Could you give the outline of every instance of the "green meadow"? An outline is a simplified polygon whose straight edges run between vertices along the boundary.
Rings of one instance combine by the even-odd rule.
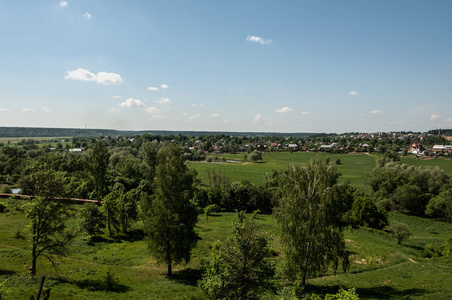
[[[47,274],[45,286],[51,289],[51,299],[206,299],[203,293],[196,285],[201,276],[203,263],[210,252],[210,245],[217,240],[225,240],[236,217],[235,213],[221,213],[207,218],[201,215],[196,229],[200,237],[189,264],[176,267],[174,278],[169,279],[165,277],[166,267],[158,264],[150,256],[141,230],[135,229],[130,236],[120,236],[116,238],[103,238],[88,244],[81,234],[71,246],[71,250],[68,256],[58,258],[53,266],[47,260],[41,257],[38,267],[38,274]],[[331,272],[325,276],[309,280],[309,290],[318,293],[334,293],[341,287],[350,288],[354,286],[362,299],[444,299],[452,296],[452,260],[444,258],[425,258],[423,249],[427,244],[440,245],[452,234],[452,224],[392,213],[389,220],[407,223],[413,235],[399,246],[393,238],[361,229],[346,229],[344,233],[350,256],[351,268],[346,274],[340,271],[335,275]],[[28,277],[29,255],[29,247],[26,230],[27,218],[19,212],[0,213],[0,293],[4,299],[26,299],[37,290],[39,276],[32,278]],[[279,241],[279,227],[271,215],[258,215],[258,221],[271,238],[275,253],[274,262],[281,262],[282,250]],[[288,283],[279,277],[278,282],[283,285]]]
[[[54,265],[44,258],[40,258],[38,266],[38,276],[30,278],[28,269],[30,264],[28,221],[23,212],[12,209],[8,212],[0,213],[0,299],[27,299],[35,293],[42,273],[47,275],[45,287],[51,289],[51,299],[207,299],[196,283],[201,277],[204,263],[213,242],[225,240],[236,217],[236,213],[220,213],[207,218],[201,214],[196,229],[200,237],[189,264],[175,267],[173,279],[166,278],[166,266],[160,265],[149,255],[141,223],[136,223],[130,235],[111,238],[105,236],[88,244],[81,233],[71,245],[68,256],[57,258]],[[389,213],[390,222],[398,221],[408,225],[413,235],[399,246],[392,237],[363,229],[345,228],[344,234],[350,255],[350,270],[346,274],[339,270],[336,275],[331,271],[325,276],[309,280],[308,290],[319,294],[334,293],[341,287],[348,288],[355,287],[361,299],[450,299],[452,295],[452,259],[443,257],[426,258],[424,249],[428,245],[443,245],[446,239],[452,237],[452,224],[433,220],[394,213]],[[198,178],[207,183],[207,171],[211,168],[216,168],[232,181],[247,180],[257,185],[265,183],[266,176],[273,170],[281,170],[291,163],[305,164],[311,159],[318,157],[322,159],[329,157],[333,164],[338,158],[342,163],[337,167],[341,174],[340,180],[346,181],[367,191],[366,178],[374,167],[378,155],[357,154],[279,153],[264,153],[262,163],[213,163],[191,162],[190,166],[198,171]],[[279,226],[271,215],[257,215],[258,221],[271,240],[275,253],[274,262],[279,263],[282,259],[282,248],[279,242]],[[451,162],[447,160],[422,160],[409,157],[401,159],[405,163],[416,165],[438,165],[451,175]],[[278,271],[277,280],[280,286],[289,284]],[[243,160],[243,155],[225,155],[225,159]],[[79,219],[73,218],[70,225],[77,226]],[[73,205],[74,216],[81,207]],[[15,200],[20,204],[25,200]],[[277,299],[270,296],[265,299]],[[6,203],[11,200],[0,200]]]
[[[208,184],[208,171],[213,168],[220,172],[231,181],[248,181],[255,185],[263,185],[270,174],[272,170],[282,170],[292,163],[306,164],[312,159],[317,158],[324,159],[329,158],[332,164],[338,160],[342,163],[336,166],[341,174],[340,180],[349,182],[353,185],[360,188],[366,192],[370,192],[369,186],[366,183],[366,179],[374,167],[380,154],[335,154],[308,152],[279,152],[277,153],[262,153],[263,160],[259,162],[255,163],[244,161],[244,154],[233,154],[217,155],[220,159],[216,162],[190,162],[190,166],[198,172],[198,178]],[[437,166],[441,167],[448,175],[452,175],[452,161],[448,159],[419,159],[414,156],[408,156],[401,159],[402,163],[418,166],[422,165]],[[233,160],[242,162],[243,163],[231,162],[223,162],[223,156],[225,160]]]

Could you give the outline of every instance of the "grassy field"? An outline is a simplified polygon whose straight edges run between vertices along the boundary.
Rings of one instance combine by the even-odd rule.
[[[278,153],[263,153],[263,161],[256,163],[247,162],[245,163],[223,162],[222,161],[209,163],[205,162],[190,162],[190,166],[198,172],[198,176],[204,183],[208,183],[208,170],[214,168],[219,171],[231,181],[248,181],[256,185],[263,185],[268,175],[274,170],[283,170],[291,163],[296,163],[305,164],[317,157],[323,159],[329,157],[332,163],[339,159],[342,163],[337,166],[339,171],[342,175],[340,181],[348,181],[353,185],[362,189],[366,192],[370,192],[370,188],[366,183],[366,179],[368,175],[375,166],[376,161],[380,156],[377,154],[334,154],[307,152],[282,152]],[[413,156],[408,156],[402,159],[403,163],[417,166],[421,165],[438,166],[442,168],[445,172],[452,176],[452,160],[446,159],[431,159],[429,160],[417,159]],[[226,160],[239,160],[243,161],[244,154],[237,154],[233,155],[224,155]]]
[[[89,245],[80,235],[72,245],[69,256],[59,258],[56,265],[51,265],[45,258],[39,261],[38,274],[48,274],[45,286],[51,288],[51,299],[205,299],[204,295],[197,285],[197,281],[201,276],[203,263],[210,252],[209,248],[213,241],[226,238],[236,217],[234,213],[222,213],[207,219],[200,215],[197,231],[201,238],[193,252],[191,263],[185,266],[178,266],[172,279],[165,278],[166,267],[157,264],[150,256],[141,231],[136,229],[131,236],[114,239],[105,238]],[[428,244],[443,244],[452,231],[452,224],[395,214],[390,214],[391,221],[396,220],[408,224],[413,236],[400,246],[393,239],[364,230],[345,230],[346,245],[352,254],[350,272],[333,274],[308,281],[311,290],[319,293],[334,292],[341,286],[348,288],[356,287],[361,299],[387,299],[391,298],[440,299],[452,296],[452,260],[437,258],[426,260],[423,256],[423,247]],[[35,292],[38,284],[39,276],[33,279],[28,276],[29,256],[29,245],[27,241],[26,228],[27,220],[23,214],[16,212],[0,214],[0,287],[2,299],[26,299]],[[279,243],[279,227],[270,215],[259,215],[258,220],[264,229],[272,238],[272,242],[278,256],[273,259],[277,262],[281,260],[281,247]],[[107,284],[107,272],[113,276],[109,289]],[[435,228],[435,233],[429,233],[425,228]]]
[[[56,140],[60,142],[63,140],[66,142],[62,142],[63,146],[72,140],[72,138],[70,137],[17,137],[0,137],[0,143],[1,143],[7,146],[8,142],[12,145],[16,145],[16,147],[18,143],[23,140],[27,140],[31,139],[37,141],[41,144],[48,144],[55,147],[56,146],[58,142],[53,142]]]

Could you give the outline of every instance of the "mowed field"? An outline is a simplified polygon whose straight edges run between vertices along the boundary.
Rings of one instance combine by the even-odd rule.
[[[213,168],[219,171],[231,181],[248,181],[257,186],[264,184],[266,179],[271,173],[272,170],[282,170],[292,163],[306,164],[311,160],[317,158],[323,159],[330,158],[330,163],[335,163],[338,159],[342,163],[336,167],[341,174],[340,181],[347,181],[351,184],[362,189],[366,192],[370,192],[369,186],[366,183],[366,179],[376,164],[376,160],[381,156],[378,154],[335,154],[308,152],[280,152],[278,153],[262,153],[263,160],[257,163],[247,162],[242,163],[228,162],[223,162],[221,158],[218,162],[190,162],[189,165],[198,172],[198,176],[204,183],[208,183],[208,171]],[[417,166],[421,165],[438,166],[442,168],[449,176],[452,176],[452,160],[448,159],[420,159],[410,155],[401,159],[403,163]],[[217,156],[228,160],[244,161],[244,154],[226,154]]]

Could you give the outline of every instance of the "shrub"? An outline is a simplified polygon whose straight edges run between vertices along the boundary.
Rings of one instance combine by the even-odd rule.
[[[0,213],[6,212],[5,211],[7,207],[4,203],[0,202]]]

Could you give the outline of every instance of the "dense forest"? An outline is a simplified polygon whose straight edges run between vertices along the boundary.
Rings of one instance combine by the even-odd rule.
[[[10,137],[14,138],[27,137],[89,137],[112,136],[128,136],[139,135],[146,133],[153,135],[161,135],[165,136],[172,135],[198,136],[205,135],[217,135],[222,134],[230,136],[284,136],[282,137],[289,136],[299,138],[305,138],[314,135],[314,133],[285,133],[263,132],[222,132],[200,131],[181,131],[159,130],[149,130],[131,131],[107,129],[59,128],[20,127],[0,127],[0,137]]]

